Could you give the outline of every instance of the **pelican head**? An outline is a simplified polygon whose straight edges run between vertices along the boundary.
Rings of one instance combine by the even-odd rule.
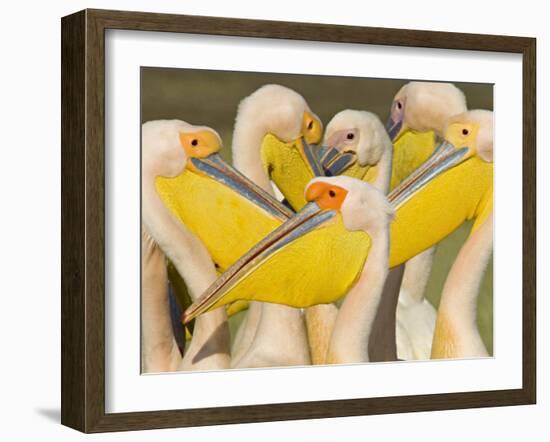
[[[181,120],[157,120],[144,123],[142,127],[142,156],[144,168],[156,176],[174,177],[182,173],[187,165],[192,166],[191,158],[203,159],[220,151],[221,145],[221,139],[214,129],[203,126],[194,126]]]
[[[395,222],[391,225],[392,243],[390,258],[390,266],[398,265],[439,242],[455,230],[467,220],[475,220],[471,232],[475,232],[492,213],[493,201],[493,134],[492,112],[483,110],[474,110],[451,117],[445,135],[446,140],[434,152],[431,157],[390,193],[388,197],[394,206],[398,208]],[[420,189],[412,198],[405,195],[415,188]],[[432,180],[424,187],[422,182],[428,177]]]
[[[391,138],[394,142],[402,135],[408,131],[423,132],[434,131],[439,137],[443,137],[448,118],[453,115],[467,111],[465,95],[457,87],[450,83],[418,82],[410,82],[403,86],[395,96],[391,106],[390,117],[386,127]]]
[[[391,168],[392,144],[381,121],[375,114],[365,111],[352,110],[348,109],[337,113],[327,125],[323,145],[328,147],[322,147],[320,153],[320,159],[327,175],[332,176],[341,174],[361,179],[373,183],[381,172],[377,169],[382,167]],[[387,183],[381,190],[387,191]],[[385,158],[387,164],[381,164]]]
[[[390,202],[382,192],[369,184],[348,176],[315,178],[306,187],[306,199],[317,204],[323,211],[332,209],[340,211],[345,228],[349,231],[363,231],[374,237],[376,233],[387,227],[394,215],[394,210]]]
[[[477,154],[482,160],[493,163],[493,112],[486,110],[472,110],[454,116],[449,119],[445,135],[445,139],[458,148],[468,147],[468,153],[467,158]]]
[[[220,157],[221,139],[213,129],[202,126],[195,126],[179,120],[162,120],[148,122],[142,125],[143,179],[144,201],[143,213],[146,224],[157,224],[148,228],[162,230],[162,225],[154,221],[156,213],[163,208],[152,203],[159,197],[164,207],[169,209],[171,215],[195,234],[203,242],[216,264],[222,269],[226,268],[258,241],[292,215],[291,211],[235,169],[230,166]],[[213,219],[221,220],[214,224]]]
[[[388,225],[393,215],[393,210],[383,193],[369,184],[351,177],[340,176],[313,179],[306,188],[305,197],[308,202],[301,211],[261,241],[224,273],[184,314],[183,322],[188,322],[198,315],[239,299],[285,304],[295,307],[309,307],[316,304],[333,302],[344,296],[357,281],[362,272],[373,241]]]
[[[303,190],[308,181],[315,176],[323,175],[322,169],[309,144],[320,142],[322,135],[322,125],[319,119],[311,110],[303,97],[295,91],[279,85],[272,84],[263,86],[240,102],[237,114],[233,139],[233,159],[235,167],[265,190],[271,190],[270,179],[274,182],[295,209],[299,209],[304,205]]]
[[[393,189],[423,163],[433,152],[437,144],[437,138],[443,138],[448,119],[453,115],[467,111],[465,95],[451,83],[416,82],[410,82],[402,87],[396,95],[392,103],[389,119],[386,128],[394,144],[391,183],[389,188]]]

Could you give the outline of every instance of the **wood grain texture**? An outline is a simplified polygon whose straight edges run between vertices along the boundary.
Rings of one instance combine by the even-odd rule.
[[[523,388],[531,403],[536,403],[536,93],[536,40],[531,38],[523,51]]]
[[[61,309],[62,331],[61,335],[62,361],[61,367],[62,383],[62,395],[61,422],[77,429],[84,429],[85,405],[85,381],[83,375],[85,371],[85,268],[85,204],[84,191],[85,161],[84,157],[85,145],[85,61],[82,49],[85,39],[84,27],[85,21],[85,12],[80,12],[63,19],[62,34],[62,119],[61,138],[62,144],[61,175],[61,205],[62,257],[61,274],[62,284]]]
[[[535,314],[536,248],[536,158],[535,149],[536,105],[535,96],[536,48],[534,39],[518,37],[294,23],[98,10],[85,10],[62,19],[62,316],[62,423],[84,432],[114,431],[331,417],[526,404],[534,404],[536,396]],[[524,113],[523,164],[523,385],[522,389],[329,401],[113,414],[105,414],[105,134],[104,33],[106,29],[118,29],[302,40],[520,53],[523,57],[523,109]]]

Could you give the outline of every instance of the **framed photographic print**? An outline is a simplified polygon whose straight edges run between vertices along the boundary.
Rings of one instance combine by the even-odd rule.
[[[536,269],[535,40],[530,38],[96,10],[87,10],[62,18],[62,423],[85,432],[96,432],[528,404],[536,399],[535,292]]]

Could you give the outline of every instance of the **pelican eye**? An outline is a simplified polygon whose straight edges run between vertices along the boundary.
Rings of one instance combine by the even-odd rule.
[[[469,133],[468,129],[464,128],[462,131],[463,136],[464,135],[468,135]]]
[[[402,103],[398,101],[397,103],[396,101],[396,105],[399,110],[403,109],[402,108]]]
[[[354,134],[352,133],[348,133],[346,137],[349,140],[353,140],[354,138]]]
[[[313,121],[310,121],[307,126],[308,130],[314,129],[313,128]]]
[[[192,147],[193,146],[197,146],[198,145],[198,141],[197,139],[193,139],[191,142]]]
[[[329,189],[329,196],[333,198],[336,196],[336,192],[335,191],[331,189],[330,191]]]

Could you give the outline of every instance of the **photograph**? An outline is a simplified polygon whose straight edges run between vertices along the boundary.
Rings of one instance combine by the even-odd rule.
[[[397,79],[175,68],[140,66],[140,114],[141,204],[141,235],[134,238],[141,247],[140,309],[141,313],[141,375],[175,372],[384,363],[406,364],[419,361],[494,358],[493,307],[493,125],[494,84],[439,81],[436,77]]]
[[[1,95],[3,104],[2,219],[2,409],[0,440],[65,441],[106,441],[277,442],[363,438],[431,442],[538,440],[549,431],[550,391],[542,374],[550,370],[550,329],[544,318],[546,291],[550,290],[550,237],[543,228],[550,220],[549,188],[550,134],[543,123],[549,120],[550,27],[541,3],[528,0],[513,8],[503,3],[468,2],[450,6],[435,0],[376,3],[221,0],[133,2],[109,0],[30,2],[26,0],[4,4]]]

